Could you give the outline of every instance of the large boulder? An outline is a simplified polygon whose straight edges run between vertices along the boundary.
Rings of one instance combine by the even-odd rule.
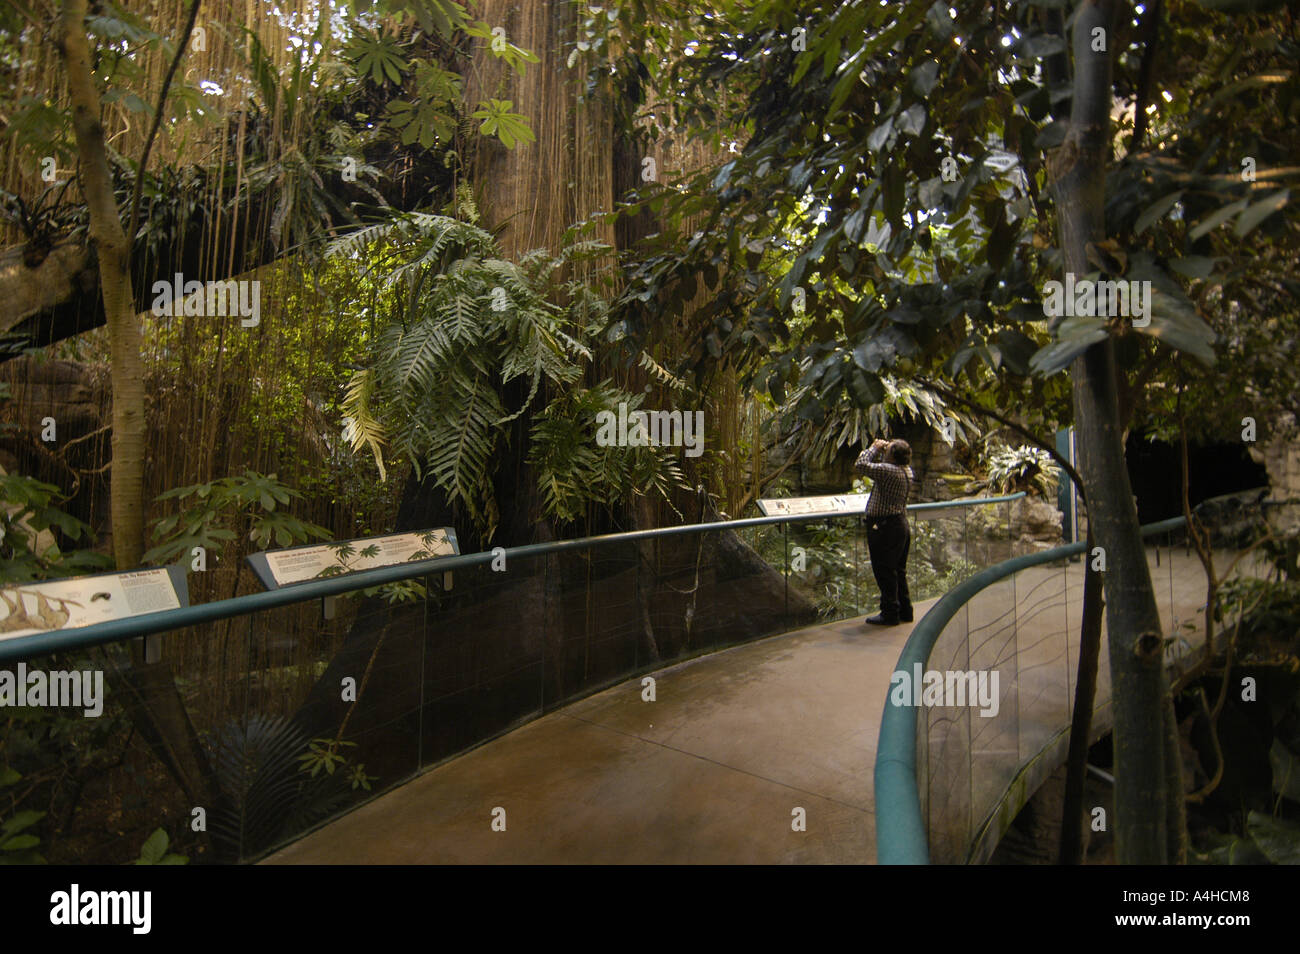
[[[1015,552],[1024,553],[1045,550],[1063,543],[1062,528],[1062,514],[1054,501],[1031,495],[1012,502],[1011,527],[1018,536],[1014,543]]]

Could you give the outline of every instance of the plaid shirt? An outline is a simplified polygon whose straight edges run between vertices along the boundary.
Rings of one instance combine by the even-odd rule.
[[[885,449],[884,445],[865,449],[855,463],[855,472],[865,474],[872,479],[873,485],[865,512],[866,516],[888,516],[904,513],[911,487],[915,477],[911,468],[878,461]]]

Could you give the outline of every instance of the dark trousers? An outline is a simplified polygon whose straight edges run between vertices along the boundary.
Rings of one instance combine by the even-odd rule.
[[[910,527],[905,515],[898,514],[885,517],[866,517],[868,548],[874,576],[881,594],[881,615],[890,621],[913,614],[906,577],[906,566],[911,540]]]

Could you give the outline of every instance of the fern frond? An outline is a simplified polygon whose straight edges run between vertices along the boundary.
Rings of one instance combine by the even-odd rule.
[[[639,357],[639,365],[662,385],[675,392],[684,391],[687,387],[686,382],[662,366],[647,352],[642,351]]]
[[[436,386],[440,369],[450,350],[450,345],[442,328],[433,322],[424,321],[417,324],[403,333],[393,362],[389,369],[394,386],[404,401],[412,400],[419,392],[428,391]]]
[[[474,515],[483,513],[477,497],[485,487],[490,489],[491,466],[500,432],[497,422],[505,413],[494,389],[486,381],[475,381],[468,387],[456,387],[451,396],[453,400],[439,420],[428,431],[429,443],[425,461],[431,475],[448,496],[449,502],[461,501]]]
[[[371,398],[375,390],[376,380],[373,369],[365,369],[354,374],[348,384],[345,396],[341,405],[342,409],[351,419],[351,448],[357,452],[363,447],[369,447],[375,459],[381,482],[386,482],[386,472],[381,449],[384,438],[384,427],[373,415],[370,406]]]

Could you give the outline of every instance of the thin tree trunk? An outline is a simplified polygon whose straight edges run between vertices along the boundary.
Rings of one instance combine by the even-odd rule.
[[[62,14],[60,44],[65,63],[80,164],[81,184],[90,215],[90,232],[98,257],[101,292],[110,338],[112,407],[112,458],[110,504],[114,557],[120,572],[139,566],[144,550],[144,460],[146,429],[140,324],[135,311],[129,266],[130,246],[119,216],[105,146],[98,93],[95,88],[85,24],[87,0],[66,0]],[[134,664],[116,685],[131,688],[122,698],[133,721],[191,802],[212,807],[219,796],[211,771],[167,663],[143,664],[139,646],[132,648]]]
[[[138,567],[144,548],[143,478],[145,441],[144,382],[140,332],[128,266],[130,248],[116,205],[100,116],[100,100],[95,88],[85,27],[86,0],[65,0],[62,19],[61,41],[72,108],[73,125],[79,154],[82,190],[89,210],[90,232],[98,253],[101,291],[109,330],[112,371],[112,437],[111,514],[114,555],[119,571]]]
[[[1163,864],[1169,859],[1167,789],[1180,770],[1175,762],[1166,766],[1166,724],[1167,688],[1160,621],[1124,456],[1112,340],[1108,338],[1076,358],[1071,369],[1076,430],[1079,438],[1081,473],[1088,491],[1090,529],[1107,560],[1108,645],[1113,691],[1116,797],[1115,837],[1119,863]],[[1117,42],[1114,29],[1116,0],[1086,0],[1075,11],[1073,51],[1075,71],[1070,126],[1063,144],[1049,156],[1049,173],[1058,208],[1058,227],[1066,270],[1081,276],[1088,273],[1087,244],[1104,239],[1105,170],[1110,151],[1111,61]],[[1104,31],[1105,50],[1093,51],[1097,28]]]

